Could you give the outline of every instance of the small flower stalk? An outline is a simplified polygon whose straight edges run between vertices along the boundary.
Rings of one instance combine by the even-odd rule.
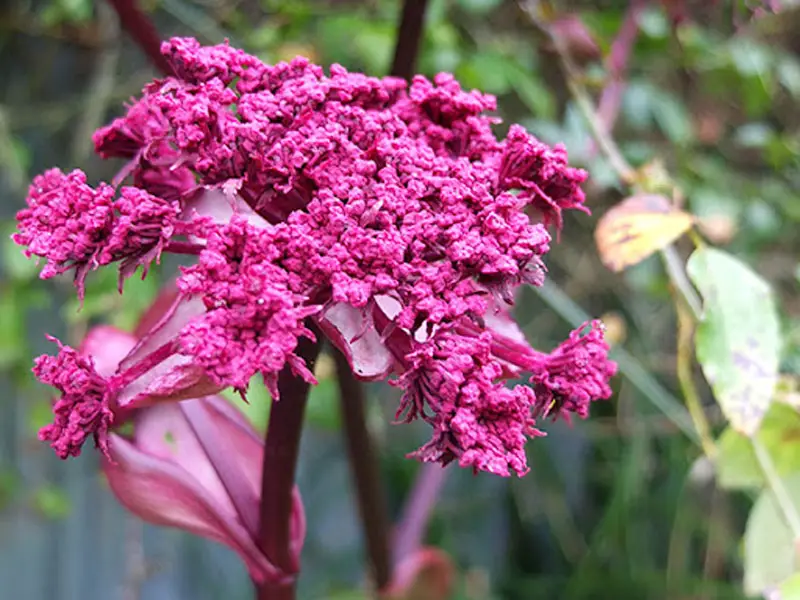
[[[279,395],[278,374],[288,372],[311,385],[317,383],[297,344],[323,336],[343,352],[356,378],[367,381],[388,379],[403,391],[397,421],[423,420],[431,426],[432,438],[411,457],[506,476],[527,473],[526,441],[541,434],[538,419],[587,415],[591,401],[610,397],[609,379],[615,372],[600,322],[587,323],[550,354],[532,349],[508,312],[519,285],[542,285],[552,229],[562,230],[564,211],[588,212],[581,186],[587,173],[569,166],[564,146],[549,147],[515,124],[501,141],[493,134],[495,98],[462,88],[450,74],[404,80],[370,77],[333,65],[327,73],[303,58],[271,66],[227,44],[205,47],[192,38],[173,38],[161,47],[174,75],[150,82],[124,115],[94,134],[96,153],[125,161],[115,181],[90,185],[83,172],[52,169],[34,179],[14,237],[27,255],[43,258],[42,279],[71,272],[80,298],[88,275],[99,268],[118,268],[122,292],[125,280],[170,252],[194,257],[133,336],[120,343],[122,332],[94,331],[79,351],[59,343],[57,355],[37,358],[34,375],[58,391],[53,422],[39,433],[62,459],[77,455],[90,437],[104,455],[103,468],[118,499],[134,513],[152,522],[181,527],[232,546],[242,557],[257,582],[280,577],[254,542],[263,444],[236,412],[215,394],[230,387],[245,395],[253,375],[261,374],[275,402],[295,402]],[[298,496],[292,540],[298,560],[304,525]],[[132,420],[135,433],[126,436],[113,429]]]

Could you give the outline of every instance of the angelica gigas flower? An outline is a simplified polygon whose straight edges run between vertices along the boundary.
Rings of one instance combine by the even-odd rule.
[[[119,371],[119,365],[135,352],[138,344],[136,336],[107,326],[99,326],[90,330],[78,351],[66,347],[45,366],[37,365],[38,376],[65,392],[55,405],[56,423],[43,428],[41,438],[54,440],[55,450],[63,457],[80,453],[81,437],[92,431],[104,453],[101,465],[112,492],[120,503],[138,517],[152,524],[176,527],[229,546],[240,555],[254,580],[278,582],[292,574],[283,572],[272,565],[258,545],[259,526],[258,517],[264,448],[261,437],[239,411],[222,397],[212,395],[175,402],[141,405],[135,409],[124,409],[109,396],[98,396],[95,390]],[[291,518],[291,551],[294,562],[298,563],[305,535],[305,517],[299,492],[294,488]],[[163,312],[170,304],[157,302],[149,313]],[[122,424],[132,424],[132,432],[122,433],[113,429]],[[61,408],[68,401],[75,403],[72,411]],[[90,419],[103,420],[101,425],[89,424]],[[70,435],[60,435],[60,429],[66,429]]]
[[[395,78],[373,78],[333,65],[328,74],[303,58],[270,66],[226,44],[204,48],[193,39],[175,38],[161,47],[176,75],[150,83],[126,114],[95,135],[97,153],[128,160],[117,179],[131,182],[117,194],[107,183],[89,188],[82,174],[47,174],[33,186],[15,240],[48,261],[43,278],[75,267],[79,292],[88,270],[118,264],[123,279],[168,251],[197,256],[195,262],[181,270],[171,308],[151,326],[111,378],[92,380],[91,406],[107,404],[113,412],[164,401],[203,396],[231,386],[244,393],[253,374],[261,373],[275,396],[277,375],[284,367],[313,384],[313,374],[296,353],[298,340],[319,330],[347,355],[355,375],[363,380],[393,379],[405,392],[398,415],[405,421],[421,417],[431,424],[434,437],[413,456],[505,475],[526,473],[525,439],[540,434],[533,419],[546,413],[585,415],[589,401],[610,396],[608,380],[615,370],[598,326],[547,355],[532,349],[504,311],[520,284],[542,285],[551,238],[547,226],[562,227],[564,210],[587,211],[580,186],[587,174],[568,165],[564,147],[550,148],[516,125],[502,141],[493,134],[495,98],[463,90],[451,75],[441,74],[430,81],[418,75],[410,84]],[[85,424],[87,435],[103,431],[102,420],[67,415],[81,404],[70,399],[60,420]],[[507,388],[504,381],[527,373],[531,383]],[[74,448],[82,439],[65,427],[66,447]],[[540,214],[540,222],[532,223],[525,210]],[[56,430],[46,438],[61,448]]]

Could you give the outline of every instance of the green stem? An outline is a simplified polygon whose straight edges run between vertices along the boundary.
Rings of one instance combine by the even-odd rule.
[[[786,523],[791,530],[795,541],[800,541],[800,515],[798,515],[797,509],[775,468],[773,461],[769,453],[759,440],[757,436],[750,437],[750,440],[756,457],[762,472],[783,516]]]
[[[693,378],[692,368],[693,348],[693,340],[695,320],[688,307],[681,299],[676,297],[675,302],[678,318],[677,371],[678,378],[685,402],[700,438],[702,449],[707,458],[714,463],[717,453],[717,448]]]
[[[702,304],[700,299],[686,274],[684,263],[673,246],[670,245],[660,251],[662,256],[668,276],[675,289],[681,296],[683,301],[691,312],[692,316],[695,321],[700,321],[702,316]]]

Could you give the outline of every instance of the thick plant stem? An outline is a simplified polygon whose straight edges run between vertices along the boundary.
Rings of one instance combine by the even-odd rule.
[[[388,538],[388,518],[384,493],[381,483],[380,473],[377,455],[367,427],[365,407],[365,397],[362,384],[355,380],[347,360],[340,351],[334,350],[344,437],[357,498],[357,502],[373,579],[376,589],[380,590],[388,584],[391,577]]]
[[[172,75],[172,69],[160,51],[160,38],[153,23],[142,11],[136,0],[107,0],[117,13],[121,24],[152,63],[163,75]]]
[[[260,510],[259,543],[270,562],[289,576],[296,575],[298,567],[290,549],[290,530],[295,472],[309,388],[309,384],[299,377],[287,366],[279,373],[278,382],[280,401],[273,400],[265,442]],[[295,577],[288,577],[286,583],[261,585],[257,590],[257,600],[293,600],[295,596]],[[320,342],[301,339],[297,349],[297,355],[304,360],[312,371],[320,349]]]
[[[394,76],[410,79],[414,73],[415,66],[422,34],[427,0],[405,0],[403,7],[392,66],[390,74]]]

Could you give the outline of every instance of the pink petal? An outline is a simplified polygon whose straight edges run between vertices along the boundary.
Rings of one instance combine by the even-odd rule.
[[[253,541],[246,530],[238,521],[230,506],[220,503],[198,481],[179,466],[166,459],[147,454],[120,436],[113,435],[111,455],[114,462],[104,459],[102,467],[111,488],[120,503],[140,518],[152,524],[180,528],[226,545],[238,553],[245,563],[252,577],[258,581],[276,579],[279,575]]]
[[[136,416],[133,442],[138,450],[158,458],[166,460],[187,472],[199,483],[209,497],[231,514],[235,514],[235,510],[220,479],[184,416],[178,403],[162,403],[140,411]]]
[[[119,364],[136,344],[136,339],[132,334],[108,325],[99,325],[88,331],[79,349],[82,354],[91,356],[94,362],[95,370],[102,376],[107,378],[114,374]]]
[[[392,355],[382,342],[379,335],[373,326],[365,324],[365,317],[363,311],[342,303],[336,303],[324,312],[324,317],[318,321],[320,327],[328,338],[344,353],[356,377],[363,380],[375,380],[385,378],[391,370],[393,365]]]
[[[155,300],[142,315],[139,320],[134,331],[134,336],[138,339],[145,336],[155,325],[161,321],[164,316],[171,308],[175,303],[178,297],[178,290],[173,280],[164,286]]]
[[[201,191],[188,201],[183,214],[190,220],[195,212],[198,216],[211,217],[215,223],[225,223],[229,222],[234,213],[242,215],[251,224],[258,227],[266,227],[269,223],[254,211],[248,204],[237,195],[230,195],[218,188],[206,189]],[[189,236],[190,241],[204,243],[205,239],[194,236]]]
[[[191,357],[178,354],[174,354],[123,388],[117,398],[118,405],[123,409],[142,408],[159,402],[184,400],[214,394],[220,391],[221,387],[210,380],[201,368],[195,365]]]
[[[191,357],[178,354],[174,354],[165,360],[146,371],[144,375],[126,385],[120,392],[117,401],[121,408],[130,408],[147,405],[164,400],[178,400],[201,397],[219,392],[220,387],[209,380],[201,368],[194,365]],[[201,299],[182,296],[175,294],[168,308],[164,308],[171,295],[166,295],[159,299],[143,321],[154,323],[120,364],[120,370],[129,369],[165,344],[175,340],[186,323],[194,317],[205,312],[205,307]]]
[[[484,320],[487,328],[504,337],[527,346],[528,343],[525,335],[507,308],[495,300],[490,302],[488,310],[484,316]]]
[[[205,307],[201,299],[176,295],[171,305],[166,309],[161,308],[163,312],[160,319],[146,332],[142,332],[140,339],[136,346],[120,364],[120,369],[127,369],[134,364],[169,341],[176,338],[180,331],[190,319],[205,312]]]
[[[263,440],[243,414],[228,401],[220,396],[209,396],[195,402],[202,402],[218,428],[219,437],[223,442],[219,450],[230,454],[236,458],[236,464],[247,482],[254,497],[260,498],[261,494],[263,451]],[[306,528],[304,508],[298,488],[293,487],[293,509],[291,517],[290,534],[293,553],[298,561],[304,543]]]

